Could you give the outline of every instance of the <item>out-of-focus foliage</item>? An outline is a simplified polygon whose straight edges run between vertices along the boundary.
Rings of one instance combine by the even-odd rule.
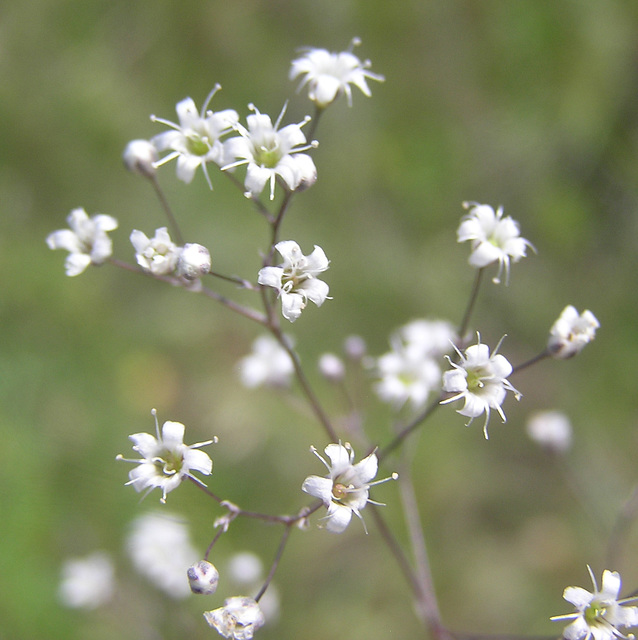
[[[320,395],[335,415],[342,409],[313,370],[319,353],[338,350],[346,334],[363,334],[373,355],[385,352],[389,331],[415,317],[444,317],[459,323],[474,277],[454,236],[464,199],[504,206],[539,252],[513,267],[509,287],[486,285],[473,320],[485,341],[493,345],[507,332],[502,350],[515,365],[543,348],[549,327],[567,303],[594,311],[601,323],[597,340],[572,362],[544,362],[512,379],[524,399],[506,404],[507,425],[495,420],[486,443],[478,426],[465,430],[462,418],[446,407],[411,440],[421,512],[444,617],[452,627],[482,633],[557,634],[548,617],[565,611],[561,596],[565,584],[586,584],[586,562],[600,575],[614,518],[635,483],[638,412],[633,374],[638,356],[636,247],[638,242],[638,4],[618,1],[513,2],[504,0],[426,2],[374,0],[135,0],[10,0],[0,11],[0,403],[2,539],[0,546],[0,639],[213,638],[200,613],[222,604],[224,556],[249,547],[269,563],[279,538],[276,528],[238,521],[213,554],[221,572],[219,595],[177,605],[165,602],[131,575],[122,543],[134,515],[158,507],[156,494],[139,503],[114,455],[129,452],[128,434],[154,429],[150,412],[186,423],[189,443],[219,435],[210,487],[243,506],[275,513],[296,511],[307,500],[300,490],[304,476],[321,471],[307,447],[324,448],[325,436],[312,419],[271,392],[243,390],[234,368],[258,332],[210,301],[107,266],[66,279],[61,252],[49,252],[43,240],[77,205],[118,217],[114,255],[133,262],[128,235],[134,227],[149,233],[166,222],[148,184],[122,170],[120,154],[128,140],[159,133],[149,114],[174,119],[175,103],[188,95],[200,103],[217,81],[224,86],[212,108],[236,108],[244,118],[249,101],[274,118],[289,97],[288,122],[298,122],[312,107],[286,78],[297,47],[308,45],[342,51],[355,35],[364,41],[358,52],[387,78],[369,100],[357,92],[351,110],[341,101],[329,109],[320,123],[317,185],[295,198],[282,232],[309,251],[316,242],[327,252],[332,300],[307,310],[291,331]],[[259,638],[381,638],[421,634],[404,581],[370,521],[368,537],[355,521],[341,537],[314,529],[294,535],[275,580],[281,597],[280,621],[259,631]],[[209,246],[216,269],[254,279],[268,240],[266,225],[222,175],[213,175],[213,194],[200,174],[190,187],[178,182],[170,164],[159,175],[189,240]],[[104,548],[117,558],[120,588],[112,605],[85,615],[61,608],[55,596],[63,559]],[[569,460],[590,510],[583,509],[556,468],[526,438],[523,426],[531,411],[550,408],[565,410],[575,424],[575,446]],[[201,551],[209,543],[219,508],[189,485],[169,495],[169,508],[187,516]],[[390,440],[389,411],[369,396],[365,427],[380,444]],[[397,489],[391,483],[374,492],[401,541],[405,538]],[[638,584],[634,534],[614,561],[629,590]]]

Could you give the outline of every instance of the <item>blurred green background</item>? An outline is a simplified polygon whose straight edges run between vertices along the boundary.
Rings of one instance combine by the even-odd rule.
[[[250,101],[274,118],[290,97],[286,122],[299,122],[312,106],[287,78],[289,65],[300,45],[344,50],[355,35],[364,41],[357,53],[387,78],[368,100],[356,90],[352,109],[342,100],[329,109],[320,125],[317,185],[295,198],[282,232],[308,252],[319,243],[332,261],[327,277],[334,300],[308,310],[290,330],[320,396],[336,418],[343,406],[313,368],[322,351],[338,351],[347,334],[362,334],[374,356],[386,351],[389,332],[417,316],[460,320],[474,275],[466,264],[468,247],[455,244],[464,199],[504,206],[539,252],[513,267],[509,287],[486,284],[473,323],[491,346],[506,332],[503,351],[514,364],[533,356],[545,345],[548,329],[566,304],[592,309],[602,324],[598,337],[578,359],[543,363],[511,380],[525,398],[506,402],[507,425],[493,417],[490,442],[451,409],[440,410],[412,441],[421,513],[444,618],[452,628],[482,633],[558,634],[549,616],[569,611],[561,596],[567,583],[588,587],[587,562],[599,576],[605,565],[608,534],[636,479],[637,413],[634,371],[637,358],[638,3],[622,1],[537,1],[222,0],[9,0],[0,11],[0,336],[0,432],[1,438],[0,639],[216,638],[200,616],[232,593],[188,600],[169,626],[159,620],[168,603],[132,576],[122,544],[134,516],[159,507],[157,492],[142,502],[125,484],[128,467],[113,461],[117,453],[130,454],[128,434],[154,429],[149,409],[187,425],[187,443],[218,435],[211,489],[247,508],[277,513],[296,511],[307,499],[299,490],[305,476],[322,470],[307,448],[328,444],[314,420],[271,391],[247,391],[239,386],[235,362],[247,353],[258,329],[203,298],[107,267],[65,278],[62,252],[49,252],[43,239],[77,206],[118,217],[114,256],[133,261],[128,235],[136,227],[150,234],[165,221],[148,184],[124,171],[119,157],[127,141],[162,131],[148,120],[151,113],[173,120],[175,103],[190,95],[199,105],[216,82],[224,86],[211,108],[236,108],[244,118]],[[279,621],[259,631],[259,638],[389,638],[421,634],[407,587],[368,516],[368,537],[356,521],[339,537],[315,529],[294,535],[275,580],[282,601]],[[178,182],[170,164],[159,175],[189,240],[210,247],[217,270],[254,278],[269,235],[264,223],[224,177],[214,174],[211,194],[200,172],[190,187]],[[63,609],[56,600],[61,563],[99,548],[116,556],[120,588],[112,604],[91,613]],[[533,410],[563,409],[575,426],[575,446],[567,461],[555,466],[524,434],[524,423]],[[220,510],[190,485],[170,494],[167,509],[189,518],[197,546],[204,551]],[[232,552],[252,548],[268,565],[278,542],[278,529],[238,520],[212,556],[221,565]],[[631,530],[614,564],[629,590],[638,586],[637,537]],[[375,441],[388,442],[391,413],[366,392],[365,425]],[[386,485],[373,491],[399,539],[406,540],[396,486]],[[589,508],[576,501],[564,473],[571,473]],[[389,458],[381,476],[394,470]]]

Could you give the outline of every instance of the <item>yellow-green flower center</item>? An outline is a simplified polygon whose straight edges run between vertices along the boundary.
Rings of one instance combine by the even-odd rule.
[[[204,156],[209,152],[211,147],[207,138],[203,137],[199,134],[191,131],[186,137],[186,143],[189,153],[200,156]]]
[[[592,602],[584,611],[584,616],[587,623],[590,624],[598,622],[605,617],[606,611],[606,606],[596,602]]]
[[[332,491],[333,495],[336,500],[343,500],[347,496],[348,492],[346,486],[340,483],[334,483]]]

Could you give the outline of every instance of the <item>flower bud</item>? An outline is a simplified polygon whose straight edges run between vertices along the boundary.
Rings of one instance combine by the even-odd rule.
[[[204,560],[200,560],[194,564],[188,569],[187,574],[191,591],[196,594],[207,595],[214,594],[217,588],[219,577],[219,572],[213,564]]]
[[[364,339],[358,335],[350,335],[345,339],[343,347],[346,356],[352,360],[357,361],[361,360],[366,355],[367,347]]]
[[[331,353],[325,353],[319,358],[318,367],[320,372],[325,378],[331,382],[338,382],[342,381],[345,375],[345,367],[343,361],[335,355]]]
[[[125,167],[130,171],[148,178],[154,178],[156,172],[156,168],[155,164],[158,160],[158,154],[157,150],[153,144],[146,140],[133,140],[127,144],[122,156]]]
[[[565,453],[569,450],[572,440],[572,427],[570,421],[567,416],[562,413],[555,411],[543,411],[535,414],[529,419],[526,426],[526,430],[529,437],[541,446],[550,452],[561,454]]]
[[[177,275],[188,280],[194,280],[204,275],[210,271],[211,265],[211,259],[209,251],[202,245],[194,243],[189,243],[184,246],[179,257],[177,267]]]

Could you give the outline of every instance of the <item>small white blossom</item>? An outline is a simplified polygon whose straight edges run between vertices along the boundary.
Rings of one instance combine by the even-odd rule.
[[[90,264],[99,265],[105,262],[112,254],[112,242],[106,233],[117,228],[118,224],[117,220],[109,215],[97,214],[89,218],[84,208],[76,208],[71,211],[67,219],[70,229],[58,230],[48,235],[46,241],[50,249],[63,249],[70,252],[65,262],[66,275],[73,276],[81,274]]]
[[[62,603],[67,607],[76,608],[94,609],[104,604],[110,600],[114,592],[114,567],[109,555],[100,550],[82,558],[75,558],[67,560],[62,567],[62,577],[59,589],[59,596]]]
[[[129,481],[126,485],[132,485],[137,492],[145,490],[149,492],[156,487],[162,490],[161,502],[165,503],[167,494],[179,486],[184,479],[191,478],[202,484],[191,472],[197,471],[205,475],[210,475],[213,464],[209,456],[198,448],[217,442],[217,438],[192,445],[184,445],[183,440],[185,426],[181,423],[170,421],[165,422],[160,433],[155,409],[153,413],[156,426],[156,437],[146,433],[134,434],[128,437],[134,444],[132,449],[141,455],[142,459],[125,459],[119,454],[116,459],[134,463],[139,465],[129,472]]]
[[[131,140],[127,145],[122,156],[125,167],[130,171],[148,178],[153,178],[156,174],[156,163],[160,159],[156,148],[149,140]]]
[[[588,310],[583,311],[580,315],[575,307],[568,305],[562,312],[551,328],[548,344],[548,350],[553,357],[559,359],[567,359],[576,355],[590,342],[594,339],[596,331],[600,325],[595,316]]]
[[[350,359],[354,361],[361,361],[366,356],[367,350],[367,346],[364,338],[358,335],[349,335],[344,341],[343,347],[345,355]]]
[[[199,560],[188,569],[187,574],[190,588],[193,593],[200,595],[211,595],[216,592],[219,579],[219,572],[213,564],[205,560]]]
[[[365,79],[383,82],[385,77],[369,71],[370,61],[362,61],[351,52],[354,46],[360,44],[359,39],[353,39],[350,48],[346,51],[338,53],[332,53],[324,49],[310,47],[302,49],[303,55],[293,61],[289,74],[291,81],[301,75],[302,79],[299,89],[308,84],[309,98],[320,108],[325,108],[333,102],[342,94],[346,95],[348,105],[352,106],[352,99],[351,84],[357,86],[367,98],[372,95]]]
[[[416,320],[402,327],[390,337],[390,342],[393,349],[376,360],[376,372],[381,379],[375,386],[375,390],[380,399],[399,408],[408,402],[414,410],[423,406],[431,392],[440,388],[441,380],[441,369],[438,361],[450,348],[455,335],[452,325],[446,321]]]
[[[179,599],[187,597],[191,592],[187,572],[190,566],[197,561],[198,553],[192,544],[187,524],[177,516],[163,512],[144,514],[135,519],[126,541],[126,548],[137,571],[146,578],[156,587],[172,598]]]
[[[136,252],[136,258],[137,262],[144,270],[156,275],[165,275],[172,274],[175,270],[181,249],[172,241],[166,227],[161,227],[156,230],[154,237],[149,239],[142,231],[137,230],[133,230],[130,236],[130,240]]]
[[[345,366],[343,362],[339,357],[332,353],[325,353],[320,356],[318,363],[318,368],[321,374],[328,380],[335,383],[343,380],[345,376]]]
[[[571,446],[572,440],[572,427],[569,418],[563,413],[556,411],[543,411],[532,415],[528,421],[526,426],[526,430],[529,437],[541,446],[550,451],[561,454],[567,452]]]
[[[619,630],[638,626],[638,606],[622,606],[629,602],[636,601],[636,597],[622,599],[618,599],[621,586],[621,579],[619,573],[606,570],[602,573],[602,588],[599,592],[594,574],[589,566],[587,566],[594,588],[592,593],[581,587],[567,587],[564,592],[563,597],[576,608],[576,613],[551,617],[556,621],[572,621],[563,631],[563,637],[567,640],[601,640],[615,640],[615,638],[633,638],[633,635],[626,636]]]
[[[277,289],[282,303],[282,315],[292,323],[298,318],[309,300],[320,306],[328,298],[329,286],[323,281],[318,279],[317,275],[328,269],[329,262],[323,250],[315,244],[314,251],[309,255],[304,257],[298,244],[293,241],[281,241],[275,245],[275,249],[279,252],[283,259],[283,263],[278,267],[270,266],[264,267],[259,271],[258,280],[259,284]]]
[[[151,141],[158,151],[172,150],[163,158],[154,164],[157,168],[173,159],[177,158],[177,178],[190,184],[198,167],[201,166],[210,188],[212,187],[206,164],[211,162],[220,166],[226,163],[227,158],[221,137],[230,132],[238,120],[238,113],[231,109],[215,112],[208,109],[208,105],[220,86],[216,85],[205,101],[202,110],[198,112],[194,101],[189,97],[179,102],[176,107],[179,124],[151,115],[152,120],[166,125],[173,129],[154,136]]]
[[[462,220],[457,232],[457,242],[471,241],[472,251],[468,263],[475,268],[483,268],[495,262],[499,263],[498,274],[492,281],[499,284],[502,272],[505,269],[505,282],[509,282],[509,274],[510,262],[518,262],[521,258],[526,256],[527,247],[534,249],[530,242],[520,236],[518,223],[509,216],[503,217],[503,208],[499,207],[496,213],[491,206],[466,201],[463,205],[470,212]]]
[[[243,385],[249,388],[254,388],[260,386],[283,387],[287,386],[294,371],[294,364],[289,354],[272,335],[262,335],[255,339],[252,345],[252,352],[240,360],[238,367],[241,381]]]
[[[210,271],[212,263],[210,253],[206,247],[196,243],[186,243],[180,252],[177,263],[177,275],[188,281],[196,280],[205,275]]]
[[[513,392],[517,400],[522,396],[511,384],[506,378],[512,373],[512,366],[506,358],[497,352],[499,344],[490,357],[489,346],[480,343],[480,335],[477,344],[467,348],[464,353],[456,350],[460,360],[459,364],[453,362],[448,358],[453,369],[443,374],[443,390],[455,395],[442,401],[441,405],[463,399],[464,407],[456,412],[471,418],[468,425],[477,417],[485,412],[484,435],[488,438],[487,428],[491,409],[496,410],[504,423],[506,418],[501,406],[508,390]]]
[[[325,449],[326,456],[331,460],[329,464],[312,446],[311,451],[318,457],[329,471],[328,477],[308,476],[303,483],[302,490],[307,493],[322,500],[328,511],[326,518],[326,530],[335,533],[344,532],[350,521],[353,513],[362,520],[360,512],[369,501],[378,504],[369,499],[369,490],[371,486],[389,480],[390,478],[374,482],[370,482],[376,475],[378,467],[377,457],[374,452],[354,465],[354,453],[351,446],[347,442],[345,445],[337,444],[329,444]],[[394,473],[392,479],[399,477]]]
[[[247,196],[256,198],[261,194],[266,184],[270,182],[270,199],[273,200],[276,181],[278,176],[289,191],[301,190],[310,187],[316,180],[316,168],[311,157],[302,152],[314,147],[316,143],[306,144],[306,138],[301,129],[308,122],[309,118],[297,124],[291,124],[279,129],[280,123],[286,110],[285,105],[273,126],[270,116],[261,113],[252,105],[248,107],[255,112],[246,118],[247,129],[240,124],[233,125],[240,135],[226,141],[225,145],[229,156],[235,159],[221,169],[226,170],[242,165],[248,165],[244,185],[247,191]]]
[[[210,611],[204,612],[204,616],[209,625],[217,630],[219,634],[226,638],[232,638],[236,640],[251,640],[255,632],[265,624],[265,618],[258,603],[253,598],[239,596],[226,599],[223,607]]]

